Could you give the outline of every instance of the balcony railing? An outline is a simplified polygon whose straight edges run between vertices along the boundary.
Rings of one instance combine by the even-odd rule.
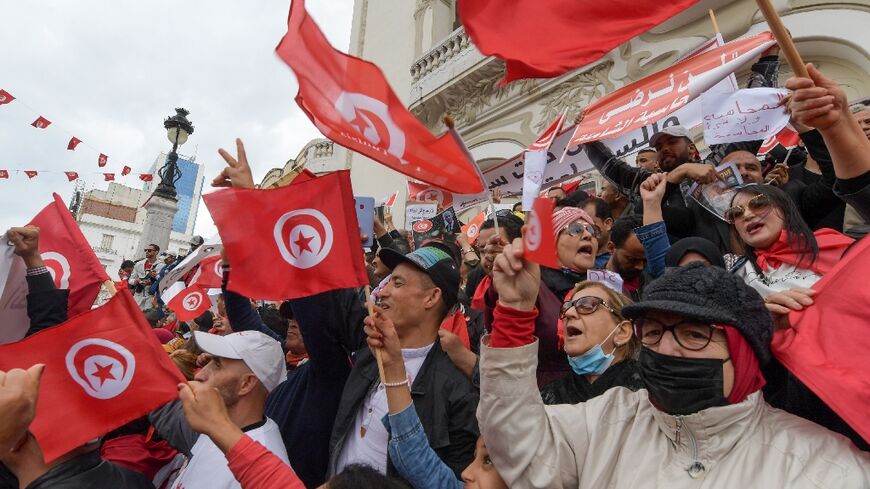
[[[99,253],[111,255],[115,255],[119,254],[115,250],[108,248],[96,247],[92,247],[92,248],[95,253]]]
[[[411,67],[411,73],[413,81],[416,82],[438,68],[457,56],[461,52],[473,46],[463,27],[460,27],[452,33],[441,43],[417,60]]]

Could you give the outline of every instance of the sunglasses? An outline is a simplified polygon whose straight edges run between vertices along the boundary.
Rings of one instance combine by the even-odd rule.
[[[157,250],[153,249],[144,249],[145,252],[154,252]]]
[[[577,222],[573,222],[563,229],[566,233],[573,237],[581,236],[585,230],[587,232],[594,238],[599,238],[601,235],[601,231],[599,227],[593,224]]]
[[[760,193],[747,202],[746,206],[734,206],[726,210],[724,214],[724,218],[728,223],[733,224],[739,219],[743,217],[747,209],[751,210],[755,214],[767,213],[770,210],[772,203],[769,197]]]
[[[560,316],[563,320],[572,307],[580,315],[588,315],[592,314],[602,306],[616,316],[621,319],[619,315],[614,309],[609,306],[605,300],[595,296],[585,296],[572,300],[566,301],[561,305]]]

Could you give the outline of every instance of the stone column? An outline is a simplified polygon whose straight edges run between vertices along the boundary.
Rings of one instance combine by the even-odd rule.
[[[168,248],[173,220],[178,208],[177,203],[177,199],[164,197],[156,193],[151,196],[145,207],[147,212],[144,226],[136,254],[138,258],[144,257],[144,247],[152,243],[160,247],[161,252],[166,251]]]

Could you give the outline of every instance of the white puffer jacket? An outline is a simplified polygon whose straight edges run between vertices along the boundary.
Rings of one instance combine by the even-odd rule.
[[[511,488],[698,488],[713,489],[786,488],[870,488],[870,455],[860,451],[847,439],[810,422],[768,406],[758,391],[739,404],[710,408],[688,416],[670,416],[651,406],[645,389],[635,392],[619,387],[587,402],[574,405],[543,405],[536,383],[537,342],[520,348],[490,349],[487,336],[482,347],[480,364],[481,392],[478,414],[480,429],[495,467]]]

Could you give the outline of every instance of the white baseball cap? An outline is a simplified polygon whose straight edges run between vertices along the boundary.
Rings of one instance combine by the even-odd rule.
[[[287,373],[284,354],[280,343],[272,338],[258,331],[244,331],[222,336],[196,331],[194,335],[197,345],[205,352],[218,357],[242,360],[263,384],[269,393],[286,379]]]
[[[665,135],[669,135],[675,137],[685,138],[692,142],[691,136],[689,132],[685,127],[681,126],[669,126],[654,134],[650,139],[649,143],[651,148],[655,149],[655,145],[661,137]]]

